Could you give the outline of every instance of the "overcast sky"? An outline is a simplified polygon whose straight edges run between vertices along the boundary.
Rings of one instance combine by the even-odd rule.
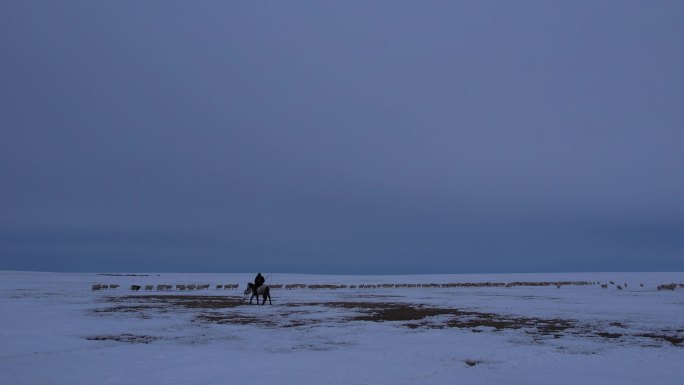
[[[364,273],[438,273],[581,271],[684,271],[684,1],[198,1],[48,1],[6,0],[0,2],[0,269],[68,271],[147,271]]]

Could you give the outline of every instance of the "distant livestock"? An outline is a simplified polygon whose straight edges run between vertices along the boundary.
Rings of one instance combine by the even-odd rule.
[[[665,284],[657,286],[657,290],[659,291],[666,290],[675,290],[675,289],[677,286],[677,284],[673,283],[669,284]]]
[[[307,287],[307,285],[298,283],[299,284],[287,284],[283,287],[288,290],[297,289],[302,289]]]
[[[119,287],[121,285],[115,284],[110,284],[112,285],[104,284],[92,284],[91,289],[91,290],[95,291],[111,289],[115,289]]]
[[[326,284],[314,284],[306,286],[310,289],[331,289],[333,290],[340,289],[340,286],[338,285]]]
[[[506,287],[523,286],[567,286],[571,285],[576,286],[581,286],[592,285],[594,282],[580,281],[562,281],[558,282],[511,282],[505,285]]]
[[[351,285],[343,284],[331,284],[327,283],[323,284],[304,284],[300,283],[290,284],[269,284],[269,289],[284,289],[288,290],[301,289],[322,290],[357,289],[395,289],[418,288],[430,289],[437,288],[485,288],[490,287],[495,288],[504,287],[508,288],[515,287],[537,287],[554,286],[559,289],[563,286],[580,286],[600,284],[602,288],[607,288],[608,284],[601,284],[598,282],[576,281],[544,281],[540,282],[530,281],[516,281],[507,283],[501,282],[461,282],[439,283],[372,283]],[[239,284],[205,284],[201,285],[197,284],[178,284],[174,285],[162,284],[153,285],[149,284],[147,285],[131,285],[131,290],[138,291],[143,289],[147,291],[155,290],[160,291],[165,291],[174,290],[183,291],[206,290],[213,286],[217,290],[238,289]],[[94,291],[120,288],[119,284],[93,284],[91,288]],[[620,290],[627,287],[626,284],[621,286]],[[679,285],[684,288],[684,283]]]

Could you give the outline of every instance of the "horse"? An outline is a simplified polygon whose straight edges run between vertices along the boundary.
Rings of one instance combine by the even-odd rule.
[[[244,292],[244,296],[251,293],[250,302],[250,306],[252,303],[252,301],[255,296],[257,297],[257,305],[259,305],[259,296],[261,295],[263,298],[263,302],[261,305],[265,304],[267,297],[270,305],[272,305],[271,300],[270,292],[270,288],[265,284],[258,287],[258,289],[254,290],[255,285],[252,283],[248,283],[247,288]]]

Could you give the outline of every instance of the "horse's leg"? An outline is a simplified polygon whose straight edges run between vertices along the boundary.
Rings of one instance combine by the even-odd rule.
[[[272,305],[270,293],[270,289],[269,292],[266,294],[268,294],[269,304]]]
[[[252,301],[254,297],[254,295],[252,292],[252,296],[250,298],[250,306],[252,303]],[[258,296],[257,298],[257,304],[258,302]]]

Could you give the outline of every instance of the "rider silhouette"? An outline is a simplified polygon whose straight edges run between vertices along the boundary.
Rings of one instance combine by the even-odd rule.
[[[265,282],[265,278],[260,274],[262,273],[258,273],[254,280],[255,290],[255,295],[257,292],[258,288],[264,284]]]

